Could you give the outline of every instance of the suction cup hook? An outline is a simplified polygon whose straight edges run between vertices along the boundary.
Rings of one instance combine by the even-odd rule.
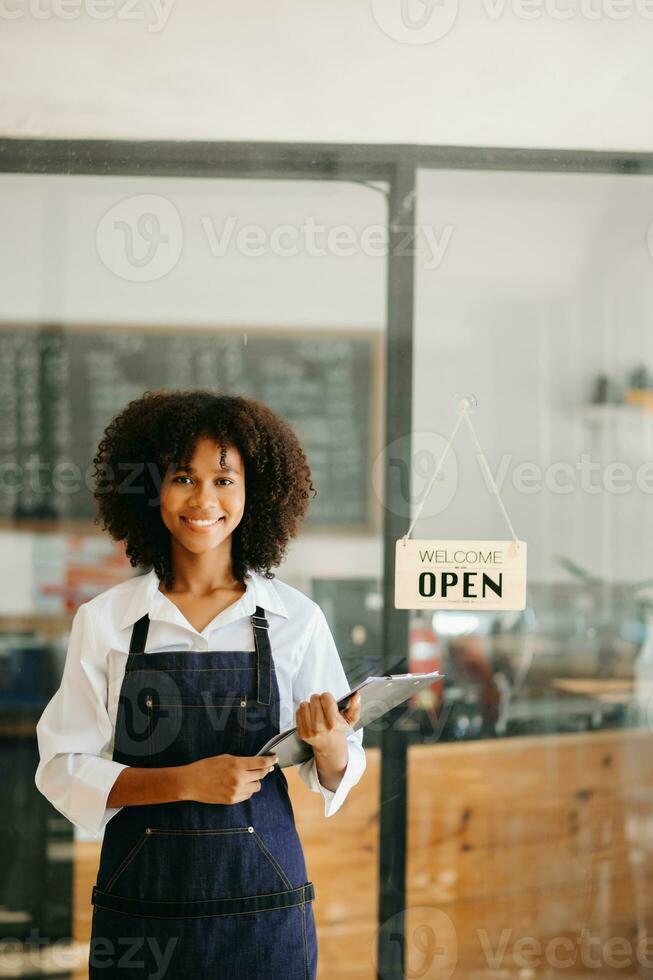
[[[478,403],[476,397],[473,393],[470,393],[465,395],[460,395],[456,394],[453,399],[453,408],[458,413],[466,412],[468,414],[472,414],[477,407]]]

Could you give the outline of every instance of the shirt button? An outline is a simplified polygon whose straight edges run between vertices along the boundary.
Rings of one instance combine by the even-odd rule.
[[[253,826],[248,826],[247,830],[248,830],[249,833],[253,833],[254,831],[254,830]]]
[[[241,700],[240,702],[240,706],[242,707],[246,707],[247,703],[247,701],[245,700]]]

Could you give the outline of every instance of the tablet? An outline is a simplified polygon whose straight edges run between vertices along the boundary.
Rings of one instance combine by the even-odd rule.
[[[361,695],[361,710],[359,719],[351,730],[357,730],[375,721],[392,709],[405,701],[419,690],[441,679],[444,675],[437,671],[424,673],[390,674],[379,676],[369,676],[337,701],[339,710],[345,710],[352,695],[359,691]],[[276,735],[265,744],[256,754],[261,756],[274,754],[278,756],[280,768],[296,765],[311,758],[313,754],[312,746],[297,737],[297,729],[294,727]]]

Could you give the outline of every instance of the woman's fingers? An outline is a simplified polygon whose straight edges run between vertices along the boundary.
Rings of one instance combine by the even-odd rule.
[[[311,721],[314,734],[317,734],[328,729],[327,720],[325,716],[324,704],[323,699],[329,695],[321,695],[316,693],[311,696],[310,703]]]
[[[338,707],[338,703],[332,693],[327,692],[316,694],[311,697],[311,717],[316,732],[322,732],[342,728],[342,720],[348,721],[347,712],[355,710],[356,701],[352,698],[354,708],[349,707],[347,711],[341,712]]]
[[[278,757],[275,753],[271,755],[261,756],[232,756],[235,765],[239,766],[245,769],[253,772],[274,764],[278,761]]]
[[[356,692],[350,699],[348,706],[342,714],[350,725],[355,723],[360,716],[360,692]]]
[[[320,695],[315,694],[311,696],[310,701],[302,701],[299,706],[296,717],[297,729],[299,737],[305,740],[318,734],[326,729],[326,725],[320,700]]]
[[[310,706],[307,701],[302,701],[299,706],[296,717],[297,731],[299,737],[305,740],[311,736],[310,710]]]
[[[344,723],[348,725],[354,724],[360,716],[360,695],[357,691],[350,700],[348,707],[340,713],[335,697],[329,692],[311,694],[310,701],[301,701],[296,714],[297,735],[302,739],[306,740],[320,734],[342,728]]]
[[[331,693],[327,692],[321,695],[321,700],[323,712],[325,719],[326,726],[332,730],[340,726],[340,712],[335,698]]]

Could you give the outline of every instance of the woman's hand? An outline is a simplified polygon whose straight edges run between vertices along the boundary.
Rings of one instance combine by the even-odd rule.
[[[260,790],[263,778],[274,769],[274,765],[278,760],[277,756],[236,756],[228,754],[221,754],[195,761],[179,768],[182,774],[182,792],[181,799],[193,800],[198,802],[232,804],[244,801]]]
[[[347,733],[360,717],[360,693],[356,692],[350,700],[347,708],[342,713],[338,710],[336,698],[329,692],[311,695],[310,701],[301,701],[296,714],[297,735],[304,741],[311,745],[315,755],[328,756],[334,751],[341,748]]]

